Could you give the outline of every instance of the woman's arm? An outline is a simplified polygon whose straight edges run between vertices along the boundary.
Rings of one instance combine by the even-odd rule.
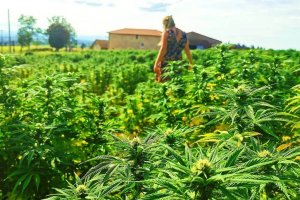
[[[189,41],[187,41],[187,42],[184,49],[185,52],[189,62],[189,69],[192,69],[193,61],[192,63],[192,58],[189,46]]]
[[[162,34],[161,39],[161,46],[155,62],[154,67],[153,69],[155,73],[159,72],[160,68],[160,66],[159,66],[163,60],[164,56],[166,52],[167,46],[167,40],[168,34],[165,30]]]

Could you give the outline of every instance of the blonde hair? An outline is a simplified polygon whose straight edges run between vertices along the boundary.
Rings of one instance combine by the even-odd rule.
[[[164,30],[166,30],[175,26],[175,23],[173,19],[172,15],[164,17],[163,22],[163,26]]]

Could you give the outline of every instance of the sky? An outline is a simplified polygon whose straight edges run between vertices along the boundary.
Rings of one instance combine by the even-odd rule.
[[[238,43],[257,47],[277,49],[295,49],[300,50],[300,0],[0,0],[0,29],[4,36],[8,35],[8,8],[10,14],[11,30],[16,32],[19,26],[18,19],[22,14],[26,16],[33,16],[37,21],[37,26],[45,30],[49,25],[48,19],[54,16],[62,16],[72,25],[75,30],[78,37],[83,36],[90,36],[96,39],[107,39],[109,31],[125,28],[137,28],[162,30],[162,18],[168,15],[172,15],[177,27],[186,32],[194,31],[198,33],[221,41],[225,43]]]

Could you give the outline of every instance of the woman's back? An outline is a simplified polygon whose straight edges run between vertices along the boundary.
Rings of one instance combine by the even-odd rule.
[[[170,29],[166,31],[168,32],[167,47],[166,53],[164,56],[164,61],[172,61],[181,60],[182,58],[182,51],[184,48],[187,42],[187,38],[186,33],[176,28],[174,31],[174,29]]]

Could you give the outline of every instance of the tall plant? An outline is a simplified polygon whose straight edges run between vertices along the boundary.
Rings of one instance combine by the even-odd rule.
[[[165,163],[164,167],[160,167],[157,179],[152,180],[156,186],[155,192],[146,194],[143,200],[162,199],[188,199],[195,200],[218,199],[255,199],[263,197],[261,196],[271,197],[275,194],[288,199],[295,198],[299,193],[295,181],[298,177],[297,170],[299,170],[299,163],[293,161],[300,153],[299,148],[295,148],[289,151],[282,152],[282,155],[275,156],[271,153],[267,151],[259,151],[249,154],[253,147],[243,146],[239,148],[230,148],[229,142],[224,149],[224,144],[213,146],[210,148],[197,147],[192,149],[187,147],[182,153],[164,144],[163,148],[168,152],[169,156],[166,157],[165,154],[161,154],[161,160]],[[285,173],[285,169],[293,173]]]
[[[255,130],[269,135],[279,140],[279,136],[273,131],[271,127],[271,123],[275,121],[285,121],[285,119],[280,117],[278,111],[276,111],[276,107],[268,103],[268,102],[261,98],[261,94],[267,91],[268,87],[266,86],[258,88],[252,88],[245,85],[241,85],[235,88],[225,88],[218,92],[222,97],[225,104],[223,107],[217,106],[211,106],[211,111],[205,114],[214,117],[210,120],[209,124],[215,124],[222,123],[230,125],[232,129],[241,133],[247,131],[253,131]]]

